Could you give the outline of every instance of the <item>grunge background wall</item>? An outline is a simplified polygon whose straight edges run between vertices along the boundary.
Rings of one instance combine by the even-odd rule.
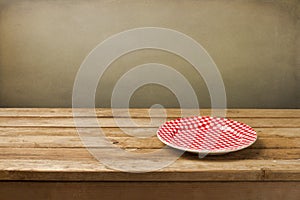
[[[228,107],[235,108],[299,108],[299,75],[300,51],[299,32],[300,28],[299,21],[300,6],[298,0],[173,0],[130,0],[124,1],[112,0],[0,0],[0,107],[70,107],[72,99],[72,88],[76,73],[85,56],[99,43],[112,35],[131,28],[150,26],[170,28],[185,33],[203,45],[214,60],[222,74],[226,89]],[[198,96],[200,107],[210,107],[210,98],[205,84],[200,76],[196,74],[191,65],[181,58],[170,53],[156,50],[144,50],[131,53],[122,57],[112,64],[99,84],[96,101],[98,106],[105,107],[110,107],[110,99],[113,87],[117,80],[127,71],[133,67],[144,63],[155,62],[172,66],[179,71],[189,80]],[[153,104],[160,103],[167,107],[178,107],[178,103],[173,94],[165,88],[157,85],[147,85],[138,89],[131,98],[130,107],[148,107]]]

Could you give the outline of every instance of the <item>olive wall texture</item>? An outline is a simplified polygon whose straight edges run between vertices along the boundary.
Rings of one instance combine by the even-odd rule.
[[[0,107],[72,107],[72,90],[76,74],[83,60],[95,46],[110,36],[129,29],[140,27],[162,27],[177,30],[193,38],[205,48],[218,67],[224,82],[227,98],[227,104],[229,108],[299,108],[299,90],[300,46],[299,29],[300,5],[299,0],[123,0],[0,0]],[[146,63],[160,63],[171,66],[188,79],[198,97],[200,107],[210,107],[210,98],[207,87],[202,78],[189,63],[180,57],[165,51],[147,49],[130,53],[121,57],[112,63],[99,82],[96,98],[96,107],[110,107],[113,87],[123,74],[135,66]],[[130,102],[130,107],[148,107],[154,104],[161,104],[166,107],[179,107],[178,101],[173,93],[166,88],[155,84],[149,84],[139,88],[132,96]]]

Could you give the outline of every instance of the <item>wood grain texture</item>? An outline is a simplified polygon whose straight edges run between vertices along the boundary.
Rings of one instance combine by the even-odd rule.
[[[250,118],[248,117],[265,118],[300,118],[300,110],[294,109],[276,109],[275,113],[273,109],[220,109],[215,109],[213,113],[225,113],[227,117],[237,117],[241,118],[243,117]],[[0,108],[0,117],[73,117],[72,110],[71,108]],[[212,111],[211,109],[200,109],[200,111],[195,109],[183,109],[181,110],[177,108],[169,108],[165,110],[168,117],[181,117],[183,112],[184,114],[191,115],[198,113],[201,115],[211,115]],[[150,111],[150,109],[138,108],[131,108],[129,111],[131,117],[136,118],[145,118],[150,116],[149,114],[150,112],[152,117],[160,117],[165,116],[163,111],[160,109],[153,109]],[[109,108],[96,108],[95,112],[98,117],[102,117],[106,118],[111,117],[126,117],[127,109],[114,109],[113,111]],[[88,117],[92,115],[93,111],[92,109],[78,109],[77,107],[76,112],[82,117]]]
[[[72,127],[14,127],[0,127],[0,136],[6,137],[29,136],[78,136],[78,132],[77,132],[76,128]],[[121,129],[116,127],[107,128],[103,127],[101,129],[104,134],[109,137],[128,137],[128,133],[136,137],[146,137],[155,136],[158,129],[158,127],[148,127],[126,128]],[[259,128],[254,128],[260,138],[262,137],[273,138],[273,137],[278,138],[282,137],[287,138],[296,138],[300,137],[300,128]],[[97,136],[99,133],[99,128],[85,128],[80,130],[82,130],[91,136]]]
[[[98,137],[90,137],[86,136],[84,137],[90,141],[95,141],[88,144],[83,144],[79,136],[46,136],[41,135],[37,136],[28,136],[6,137],[0,137],[0,148],[6,147],[7,148],[15,147],[22,148],[32,148],[37,147],[52,148],[58,148],[62,147],[67,148],[80,148],[91,147],[108,148],[113,145],[123,148],[135,148],[146,149],[144,148],[153,149],[159,149],[165,146],[157,137],[146,138],[126,137],[106,137],[107,141],[112,145],[100,144],[95,142]],[[300,148],[300,137],[296,138],[271,138],[263,137],[259,139],[251,146],[248,148],[255,149],[279,149],[284,148],[289,149]]]
[[[92,161],[93,159],[92,155],[84,148],[22,148],[12,147],[10,148],[0,148],[0,159],[3,160],[19,159],[24,160],[57,160],[80,161]],[[207,156],[200,160],[196,154],[190,153],[184,153],[180,158],[184,160],[214,161],[221,161],[220,163],[233,160],[243,160],[247,159],[258,160],[287,160],[300,159],[300,149],[252,149],[248,148],[243,150],[236,152],[231,153],[220,156]],[[130,149],[127,149],[127,151],[138,153],[150,152],[157,151],[154,149],[145,149],[134,148]]]
[[[227,110],[227,114],[234,119],[249,124],[258,132],[258,140],[250,147],[244,150],[221,156],[208,156],[200,160],[196,154],[185,153],[175,162],[167,167],[157,171],[146,173],[129,173],[117,171],[109,168],[94,158],[85,147],[79,137],[74,122],[71,109],[29,109],[0,109],[0,180],[5,181],[20,180],[33,181],[170,181],[174,182],[181,181],[300,181],[300,119],[298,110]],[[148,109],[134,109],[130,110],[138,127],[131,127],[122,109],[116,110],[119,126],[112,117],[110,109],[97,109],[98,119],[103,127],[103,131],[111,145],[115,145],[131,153],[143,153],[156,151],[164,146],[155,136],[157,129],[165,120],[158,110],[151,122],[148,113]],[[110,146],[93,144],[89,146],[95,152],[104,154],[105,158],[113,157],[119,160],[126,161],[124,157],[113,152]],[[88,128],[81,128],[91,141],[98,137],[99,129],[89,125],[89,116],[85,109],[80,119],[87,123]],[[179,117],[180,113],[178,109],[167,109],[169,119]],[[164,154],[153,158],[155,161],[163,158]],[[162,151],[176,152],[178,151],[168,148]],[[204,110],[200,111],[209,114],[211,110]],[[150,162],[145,161],[144,165],[148,166]]]
[[[180,159],[169,166],[160,170],[146,173],[131,173],[118,171],[111,169],[92,159],[88,161],[50,160],[6,159],[0,161],[0,166],[6,170],[0,170],[0,180],[24,180],[47,181],[299,181],[299,170],[300,164],[295,160],[258,160],[254,159],[223,161],[216,161],[212,160],[204,161],[192,159]],[[145,160],[145,165],[153,163]]]
[[[113,119],[115,118],[101,118],[97,120],[99,124],[95,124],[94,121],[89,118],[79,118],[75,120],[80,122],[77,127],[97,127],[101,124],[101,127],[158,127],[167,120],[171,120],[175,118],[166,118],[168,119],[160,118],[152,118],[150,121],[150,118],[137,118],[131,120],[137,124],[136,126],[130,123],[131,119],[123,118]],[[54,117],[50,118],[42,118],[44,117],[34,118],[22,117],[18,118],[10,117],[2,117],[0,120],[0,127],[75,127],[75,123],[73,118],[56,118]],[[255,128],[257,127],[264,128],[300,128],[300,118],[231,118],[231,119],[245,123]]]

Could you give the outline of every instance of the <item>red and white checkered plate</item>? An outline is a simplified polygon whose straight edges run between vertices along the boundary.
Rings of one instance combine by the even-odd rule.
[[[174,148],[190,152],[196,153],[219,154],[223,154],[231,152],[240,150],[248,147],[254,143],[257,139],[257,135],[253,128],[243,123],[229,119],[223,118],[204,116],[194,116],[196,117],[180,118],[164,123],[157,132],[158,138],[165,144]]]

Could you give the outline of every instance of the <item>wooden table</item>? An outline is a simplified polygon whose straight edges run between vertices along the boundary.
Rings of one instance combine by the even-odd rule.
[[[128,173],[110,169],[91,156],[80,140],[75,127],[71,109],[22,109],[2,108],[0,112],[0,199],[113,199],[117,197],[121,199],[154,199],[159,196],[164,199],[172,198],[177,199],[249,199],[300,199],[300,110],[283,110],[233,109],[227,110],[227,117],[243,122],[253,127],[258,132],[258,140],[251,147],[241,151],[221,156],[208,156],[201,160],[195,154],[185,153],[175,162],[169,166],[157,171],[146,173]],[[106,135],[113,143],[129,151],[153,151],[164,146],[155,136],[144,139],[137,138],[126,135],[116,126],[110,109],[97,109],[97,114]],[[137,134],[150,133],[154,134],[162,121],[160,113],[154,115],[153,123],[149,124],[148,109],[131,109],[130,112],[135,121],[140,124],[138,128],[132,128],[123,123],[122,127]],[[167,109],[168,119],[180,117],[180,109]],[[126,120],[123,109],[115,110],[115,117]],[[209,115],[211,110],[201,110],[200,115]],[[89,115],[82,115],[83,120],[89,120]],[[90,133],[97,130],[93,127],[89,127]]]

